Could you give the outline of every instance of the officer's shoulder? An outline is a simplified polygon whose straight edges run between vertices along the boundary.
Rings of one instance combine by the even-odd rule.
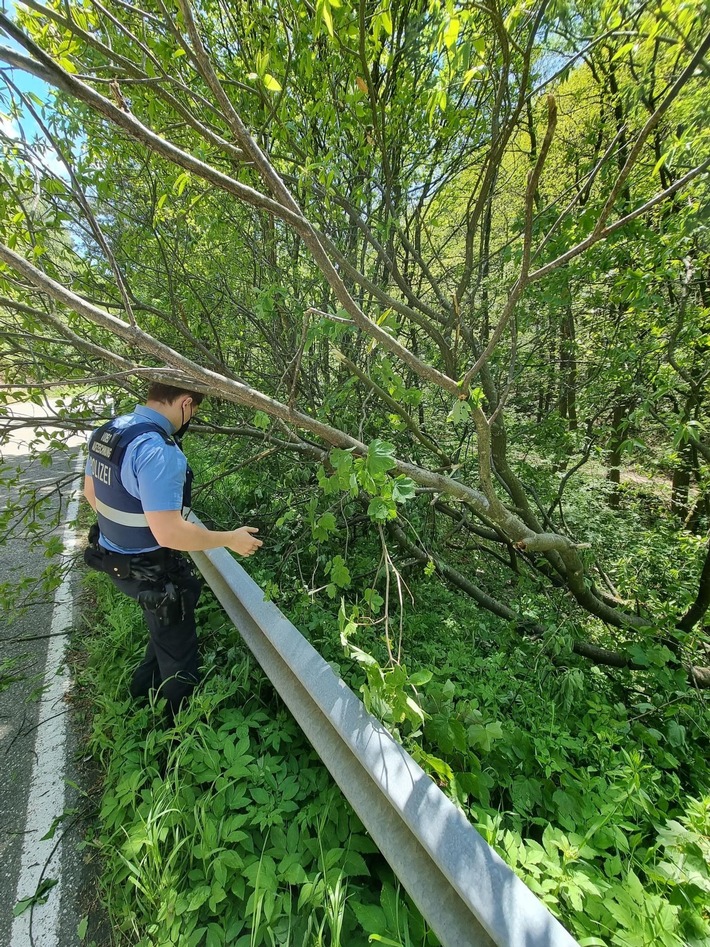
[[[129,444],[124,461],[130,464],[135,473],[147,466],[158,463],[161,471],[168,469],[179,469],[182,455],[176,448],[175,441],[166,434],[167,441],[156,431],[146,431],[138,436]]]
[[[150,445],[151,447],[162,448],[175,447],[176,443],[173,437],[165,432],[158,431],[157,429],[143,431],[137,434],[132,442],[136,448],[146,445]]]

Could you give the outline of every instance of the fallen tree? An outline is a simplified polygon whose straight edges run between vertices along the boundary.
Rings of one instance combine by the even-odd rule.
[[[551,286],[594,251],[624,256],[623,238],[636,226],[663,228],[682,200],[699,201],[710,160],[694,141],[692,165],[661,176],[658,188],[647,166],[669,142],[668,118],[691,107],[710,47],[710,36],[662,35],[675,56],[659,63],[656,43],[644,38],[655,14],[641,10],[612,26],[599,21],[590,43],[573,42],[564,69],[594,68],[597,51],[617,53],[629,29],[639,40],[631,72],[653,54],[664,80],[623,115],[615,99],[616,125],[600,125],[596,150],[571,185],[558,186],[558,75],[539,76],[540,43],[560,29],[543,2],[527,15],[507,16],[495,4],[465,17],[408,5],[394,20],[364,3],[303,18],[284,9],[263,37],[281,78],[273,76],[256,39],[264,10],[223,18],[179,0],[179,12],[138,10],[126,4],[46,7],[32,0],[16,22],[0,14],[0,28],[24,51],[3,46],[0,59],[60,91],[52,118],[16,87],[61,165],[58,176],[38,171],[38,148],[10,141],[3,174],[12,187],[3,205],[2,308],[7,313],[6,350],[14,366],[45,332],[41,357],[50,374],[64,358],[68,377],[98,377],[131,387],[135,378],[170,378],[274,419],[273,442],[322,463],[333,488],[370,496],[373,521],[396,520],[398,504],[422,489],[449,501],[589,614],[627,636],[653,628],[698,685],[710,685],[710,670],[694,667],[683,637],[603,588],[596,565],[554,516],[556,503],[545,513],[510,458],[508,420],[525,381],[523,348],[544,345],[531,312],[538,285]],[[198,281],[191,276],[192,309],[188,315],[157,228],[151,253],[161,260],[158,278],[131,279],[131,233],[121,220],[132,212],[111,169],[96,164],[113,150],[134,178],[136,196],[152,188],[150,218],[156,221],[168,201],[154,189],[157,179],[172,180],[173,195],[196,189],[183,221],[203,202],[213,202],[205,219],[238,221],[250,231],[238,254],[293,291],[262,287],[246,307],[226,275],[218,304],[201,299]],[[333,418],[327,390],[347,383],[378,404],[367,438],[357,417]],[[701,408],[707,377],[707,349],[688,347],[680,375]],[[702,621],[710,602],[706,558],[695,599],[675,616],[674,625],[685,635]],[[635,667],[628,655],[579,640],[575,653],[617,667]],[[229,340],[245,334],[220,312],[220,303],[252,325],[256,342],[235,342],[236,356],[228,354]],[[514,204],[504,240],[491,233],[506,201]],[[481,591],[479,604],[515,621],[515,612]],[[414,107],[429,109],[429,120],[404,131]],[[425,553],[396,525],[398,542],[420,559]],[[326,81],[321,113],[303,103]],[[467,581],[452,566],[439,567],[461,589]],[[678,326],[666,353],[672,364],[682,331]],[[330,66],[348,94],[326,84]],[[504,172],[521,185],[517,194],[500,183]],[[379,441],[387,415],[394,446]],[[366,463],[375,456],[382,476],[373,479]],[[525,135],[529,145],[526,162],[515,159]],[[30,197],[39,174],[43,205]],[[146,294],[167,275],[169,290]],[[427,39],[427,54],[414,42],[418,29]],[[257,63],[244,83],[239,64]],[[452,209],[455,222],[433,229]]]

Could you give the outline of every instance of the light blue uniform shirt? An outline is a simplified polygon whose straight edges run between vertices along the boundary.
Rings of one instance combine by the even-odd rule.
[[[187,467],[187,462],[183,452],[166,443],[157,432],[146,432],[132,440],[126,449],[121,468],[121,480],[127,492],[139,500],[145,512],[182,510],[183,490]],[[132,412],[116,419],[115,428],[124,428],[147,420],[155,423],[164,429],[171,436],[175,430],[170,421],[158,412],[143,405],[138,405]],[[114,545],[101,533],[100,541],[102,546],[110,551],[132,554],[158,549],[158,545],[137,549],[127,549]],[[90,457],[86,466],[86,474],[93,477],[92,461]]]

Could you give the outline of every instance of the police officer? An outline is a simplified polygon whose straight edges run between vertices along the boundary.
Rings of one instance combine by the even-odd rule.
[[[228,531],[209,530],[184,520],[183,511],[190,506],[192,474],[179,442],[203,398],[202,394],[155,382],[149,388],[146,404],[101,426],[90,438],[84,495],[98,516],[98,529],[94,526],[85,555],[86,564],[107,573],[120,590],[141,604],[150,635],[143,660],[134,672],[130,688],[133,697],[147,696],[152,688],[158,688],[167,699],[172,716],[199,681],[199,653],[194,614],[201,586],[188,559],[181,552],[226,547],[245,557],[253,554],[263,543],[255,537],[258,529],[247,526]]]

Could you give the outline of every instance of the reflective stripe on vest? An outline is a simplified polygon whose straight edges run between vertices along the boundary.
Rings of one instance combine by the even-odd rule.
[[[96,498],[96,512],[110,521],[119,525],[131,527],[148,527],[146,516],[142,513],[138,514],[125,512],[109,506]]]

